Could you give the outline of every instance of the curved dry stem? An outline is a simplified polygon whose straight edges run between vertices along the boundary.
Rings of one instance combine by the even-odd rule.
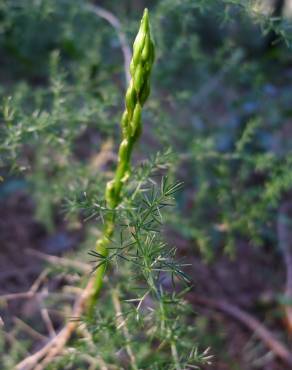
[[[240,309],[240,308],[221,299],[212,299],[204,297],[191,293],[188,297],[191,302],[196,304],[205,305],[221,311],[227,314],[235,319],[239,321],[256,334],[258,338],[262,340],[269,349],[285,363],[292,369],[292,355],[291,351],[270,332],[266,327],[250,314]]]
[[[283,255],[286,271],[286,278],[285,297],[288,301],[292,299],[292,233],[291,229],[292,219],[292,202],[287,201],[282,203],[280,207],[278,212],[277,227],[278,241],[279,247]],[[285,304],[284,307],[288,329],[289,332],[292,332],[292,308],[291,304]]]
[[[122,30],[121,24],[119,20],[115,15],[99,6],[90,4],[87,4],[86,7],[89,10],[94,13],[98,16],[106,20],[115,30],[119,39],[124,60],[124,69],[126,81],[126,84],[129,84],[131,78],[129,70],[129,68],[132,56],[131,50],[128,44],[127,39],[125,34]]]
[[[69,321],[58,334],[54,337],[47,343],[38,351],[32,355],[26,358],[22,361],[16,365],[16,370],[42,370],[52,361],[54,357],[61,353],[71,336],[76,329],[78,325],[78,321]],[[94,276],[89,281],[87,285],[80,296],[76,300],[73,309],[72,313],[72,317],[76,318],[81,317],[84,311],[87,300],[91,293],[94,281]]]

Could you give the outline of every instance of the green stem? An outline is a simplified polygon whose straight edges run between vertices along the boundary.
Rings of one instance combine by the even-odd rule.
[[[146,8],[141,21],[140,27],[133,46],[133,57],[130,66],[131,80],[125,96],[125,110],[121,120],[122,134],[122,141],[119,148],[118,158],[118,162],[114,178],[107,183],[105,196],[107,207],[113,210],[121,203],[121,195],[124,184],[128,179],[130,175],[132,150],[141,133],[141,115],[142,107],[149,95],[150,91],[150,76],[154,58],[154,44],[151,36],[148,11]],[[106,218],[102,237],[96,242],[96,251],[105,261],[95,270],[95,278],[91,294],[88,301],[88,311],[89,317],[93,317],[94,309],[97,299],[103,284],[103,279],[108,263],[107,258],[109,254],[109,244],[114,232],[115,216],[113,212]]]
[[[91,294],[88,301],[88,307],[87,313],[90,318],[94,317],[94,310],[98,297],[103,285],[104,276],[106,272],[107,266],[108,265],[107,258],[109,254],[109,250],[108,247],[110,243],[110,240],[113,234],[115,217],[114,214],[109,214],[106,219],[104,226],[103,234],[102,238],[98,239],[96,243],[96,252],[101,255],[104,259],[104,263],[100,264],[95,271],[94,281]]]
[[[175,344],[173,340],[171,343],[171,351],[175,366],[175,369],[177,370],[181,370],[180,362],[179,359],[177,349]]]

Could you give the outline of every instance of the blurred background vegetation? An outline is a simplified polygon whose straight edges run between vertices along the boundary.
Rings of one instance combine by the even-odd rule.
[[[130,46],[137,30],[137,22],[146,6],[150,9],[152,27],[157,52],[150,99],[143,114],[143,136],[134,156],[135,165],[151,158],[159,166],[167,165],[169,178],[185,183],[177,198],[177,208],[166,214],[165,237],[191,265],[187,271],[193,279],[196,293],[218,300],[224,298],[248,311],[268,326],[291,350],[291,336],[292,320],[286,319],[285,310],[292,302],[292,246],[291,242],[292,190],[292,20],[292,5],[290,0],[152,0],[96,1],[118,19]],[[86,254],[97,234],[94,204],[103,197],[105,183],[113,171],[120,132],[119,127],[125,87],[124,62],[117,30],[94,11],[94,5],[80,0],[1,0],[0,5],[0,182],[1,293],[22,291],[29,288],[41,268],[24,250],[35,249],[50,254],[80,255],[80,259],[88,260]],[[209,369],[286,369],[251,332],[225,315],[197,305],[194,309],[198,312],[189,325],[195,327],[196,340],[203,348],[211,346],[215,359]],[[2,339],[3,361],[2,368],[10,370],[32,344],[25,340],[4,356],[8,344]],[[20,335],[9,315],[9,310],[32,321],[27,304],[3,304],[2,314],[16,334]],[[110,353],[115,349],[105,348]]]

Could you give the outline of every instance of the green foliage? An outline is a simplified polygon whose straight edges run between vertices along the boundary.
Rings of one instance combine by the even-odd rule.
[[[161,238],[160,231],[162,223],[161,211],[166,207],[172,206],[174,193],[178,190],[180,184],[171,185],[164,178],[159,189],[154,185],[148,190],[150,183],[148,178],[147,183],[138,184],[140,191],[132,190],[127,198],[123,198],[123,203],[116,212],[116,225],[120,225],[120,230],[116,231],[116,236],[111,244],[109,254],[106,258],[97,253],[92,253],[96,261],[96,266],[110,262],[117,270],[117,276],[111,275],[111,279],[121,282],[121,293],[125,301],[124,308],[126,322],[132,338],[133,351],[137,358],[138,368],[162,368],[166,366],[170,368],[179,368],[174,364],[183,368],[187,362],[197,364],[201,361],[199,355],[195,356],[192,351],[193,341],[186,339],[193,337],[194,333],[183,322],[186,312],[186,305],[182,298],[182,292],[175,294],[168,291],[169,284],[180,281],[189,284],[189,280],[182,270],[183,264],[174,260],[175,250],[168,247]],[[90,326],[96,335],[97,345],[105,340],[98,335],[103,330],[94,319]],[[153,357],[151,347],[157,340],[162,346]],[[140,338],[144,344],[142,348],[134,338]],[[112,281],[112,286],[116,283]],[[169,358],[169,353],[173,358]]]
[[[207,259],[212,258],[217,248],[223,245],[227,252],[235,254],[235,242],[240,238],[250,241],[256,245],[261,245],[268,242],[274,243],[274,236],[271,232],[271,225],[275,224],[279,202],[283,199],[292,186],[291,171],[291,152],[286,154],[284,158],[274,153],[266,151],[260,148],[255,148],[256,143],[255,138],[261,134],[262,125],[258,119],[248,122],[241,136],[233,146],[233,150],[222,152],[216,148],[216,144],[211,138],[203,139],[195,139],[192,145],[192,167],[196,175],[196,186],[198,190],[195,196],[191,223],[184,217],[180,222],[174,217],[173,222],[179,230],[181,227],[187,238],[195,238],[199,247]]]
[[[197,349],[208,340],[196,329],[195,316],[183,297],[191,282],[185,272],[185,262],[175,258],[175,246],[168,246],[170,229],[194,246],[191,253],[196,254],[199,249],[207,260],[211,260],[224,250],[236,258],[236,247],[242,240],[276,250],[276,220],[279,204],[291,194],[292,180],[291,128],[291,77],[287,68],[290,62],[291,19],[264,12],[251,1],[218,1],[168,0],[148,1],[157,52],[153,89],[143,116],[144,136],[135,149],[130,181],[122,182],[130,166],[128,161],[117,182],[123,189],[114,195],[118,197],[112,203],[103,197],[106,184],[113,178],[118,145],[140,121],[140,110],[135,123],[133,119],[136,104],[143,105],[147,90],[142,100],[133,82],[128,93],[127,110],[121,139],[117,128],[122,107],[124,77],[122,55],[115,31],[80,1],[52,0],[3,1],[0,6],[1,27],[0,32],[1,74],[0,158],[1,174],[0,195],[15,177],[23,179],[22,186],[35,200],[37,217],[53,232],[60,215],[66,215],[68,226],[81,225],[87,236],[76,259],[89,260],[85,253],[101,234],[108,217],[114,217],[114,228],[108,241],[108,255],[92,250],[93,268],[108,266],[109,276],[94,318],[82,317],[77,319],[88,328],[92,341],[73,338],[70,345],[71,350],[51,365],[52,369],[84,368],[95,358],[115,368],[176,369],[203,365],[210,361],[208,354]],[[141,9],[133,1],[113,2],[106,5],[119,19],[129,40],[134,38]],[[16,346],[1,361],[1,368],[9,369],[24,356],[23,349]],[[109,144],[110,159],[97,166],[96,159],[103,151],[104,142]],[[123,314],[116,312],[115,303],[118,296]],[[6,353],[7,342],[1,341],[1,352]],[[131,71],[134,81],[139,60]],[[183,191],[175,193],[183,181]],[[135,363],[131,362],[131,350],[135,355]],[[129,338],[123,330],[125,324],[128,328]],[[121,315],[126,322],[123,326],[119,322]],[[221,339],[213,335],[212,344]],[[174,209],[174,194],[179,202]],[[143,79],[148,83],[149,69]],[[272,36],[272,46],[266,41]],[[57,305],[53,297],[49,304]],[[29,340],[24,347],[31,349]]]

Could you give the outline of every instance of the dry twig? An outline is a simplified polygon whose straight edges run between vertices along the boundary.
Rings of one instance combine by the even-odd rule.
[[[42,307],[41,310],[41,315],[43,320],[45,324],[50,337],[55,337],[56,335],[56,333],[52,322],[47,309],[45,308],[47,307]]]
[[[29,248],[25,250],[25,253],[29,254],[36,257],[46,261],[52,264],[55,264],[60,265],[66,267],[72,267],[82,271],[83,272],[88,273],[91,271],[91,267],[87,264],[79,261],[73,260],[67,258],[50,255],[44,253],[33,249]]]
[[[86,328],[87,327],[81,327],[80,330],[87,341],[88,344],[90,349],[94,352],[96,352],[96,348],[93,342],[93,341],[92,337],[90,333]],[[98,369],[103,370],[108,370],[108,366],[107,365],[104,361],[100,354],[95,354],[95,359],[94,357],[95,362],[91,364],[93,365],[96,364],[98,365]],[[89,354],[88,361],[93,358],[90,355]]]
[[[290,214],[292,214],[292,202],[284,202],[280,207],[278,213],[277,227],[278,239],[279,246],[282,253],[285,264],[286,270],[286,276],[285,299],[292,301],[292,218]],[[292,332],[292,307],[291,303],[284,306],[288,328],[289,331]]]
[[[49,269],[44,269],[32,285],[30,289],[26,292],[14,293],[5,294],[0,296],[0,300],[4,300],[6,301],[18,299],[29,299],[36,295],[38,289],[47,276],[49,271],[47,270]]]
[[[53,359],[56,356],[63,351],[64,347],[77,327],[79,322],[76,320],[74,321],[69,321],[60,332],[47,343],[38,351],[17,364],[16,370],[41,370],[45,368]],[[83,291],[81,295],[77,298],[73,308],[72,315],[73,318],[77,318],[81,317],[85,307],[86,302],[91,292],[94,280],[94,277],[92,277]]]
[[[221,311],[225,313],[239,321],[256,334],[271,351],[290,367],[292,367],[292,355],[291,351],[272,334],[265,326],[252,316],[249,313],[245,312],[236,306],[223,300],[206,298],[192,293],[188,295],[189,300],[193,303],[208,306]]]
[[[69,321],[59,333],[48,342],[45,346],[35,353],[21,361],[16,367],[17,370],[40,370],[45,369],[46,365],[52,361],[54,357],[61,353],[70,337],[77,327],[77,321]],[[110,12],[98,6],[87,3],[86,7],[88,10],[105,19],[113,26],[117,33],[123,54],[124,60],[124,67],[127,84],[129,84],[131,78],[129,70],[132,54],[127,42],[126,36],[122,29],[120,21]],[[51,263],[56,263],[67,266],[73,266],[82,270],[88,273],[90,271],[90,267],[75,261],[67,260],[61,257],[49,256],[40,252],[30,251],[30,253]],[[76,318],[82,315],[87,299],[91,294],[94,278],[91,278],[80,296],[76,300],[73,309],[72,316]]]
[[[47,337],[46,337],[34,329],[29,325],[19,318],[18,317],[14,317],[13,319],[14,323],[24,330],[26,332],[32,337],[37,340],[39,340],[43,341],[47,340]]]
[[[126,350],[128,355],[131,362],[132,368],[137,370],[138,368],[134,354],[130,345],[131,339],[126,323],[126,319],[124,319],[120,302],[118,291],[115,288],[112,293],[112,298],[116,313],[117,328],[123,329],[122,330],[122,331],[127,343],[126,346]]]
[[[126,81],[127,86],[130,82],[131,77],[130,75],[129,68],[132,56],[131,50],[128,44],[127,39],[125,34],[122,30],[121,24],[119,20],[115,15],[99,6],[91,4],[87,4],[86,7],[87,9],[95,14],[100,17],[104,19],[109,23],[110,23],[115,30],[119,39],[123,55],[124,61],[124,68],[126,80]]]

